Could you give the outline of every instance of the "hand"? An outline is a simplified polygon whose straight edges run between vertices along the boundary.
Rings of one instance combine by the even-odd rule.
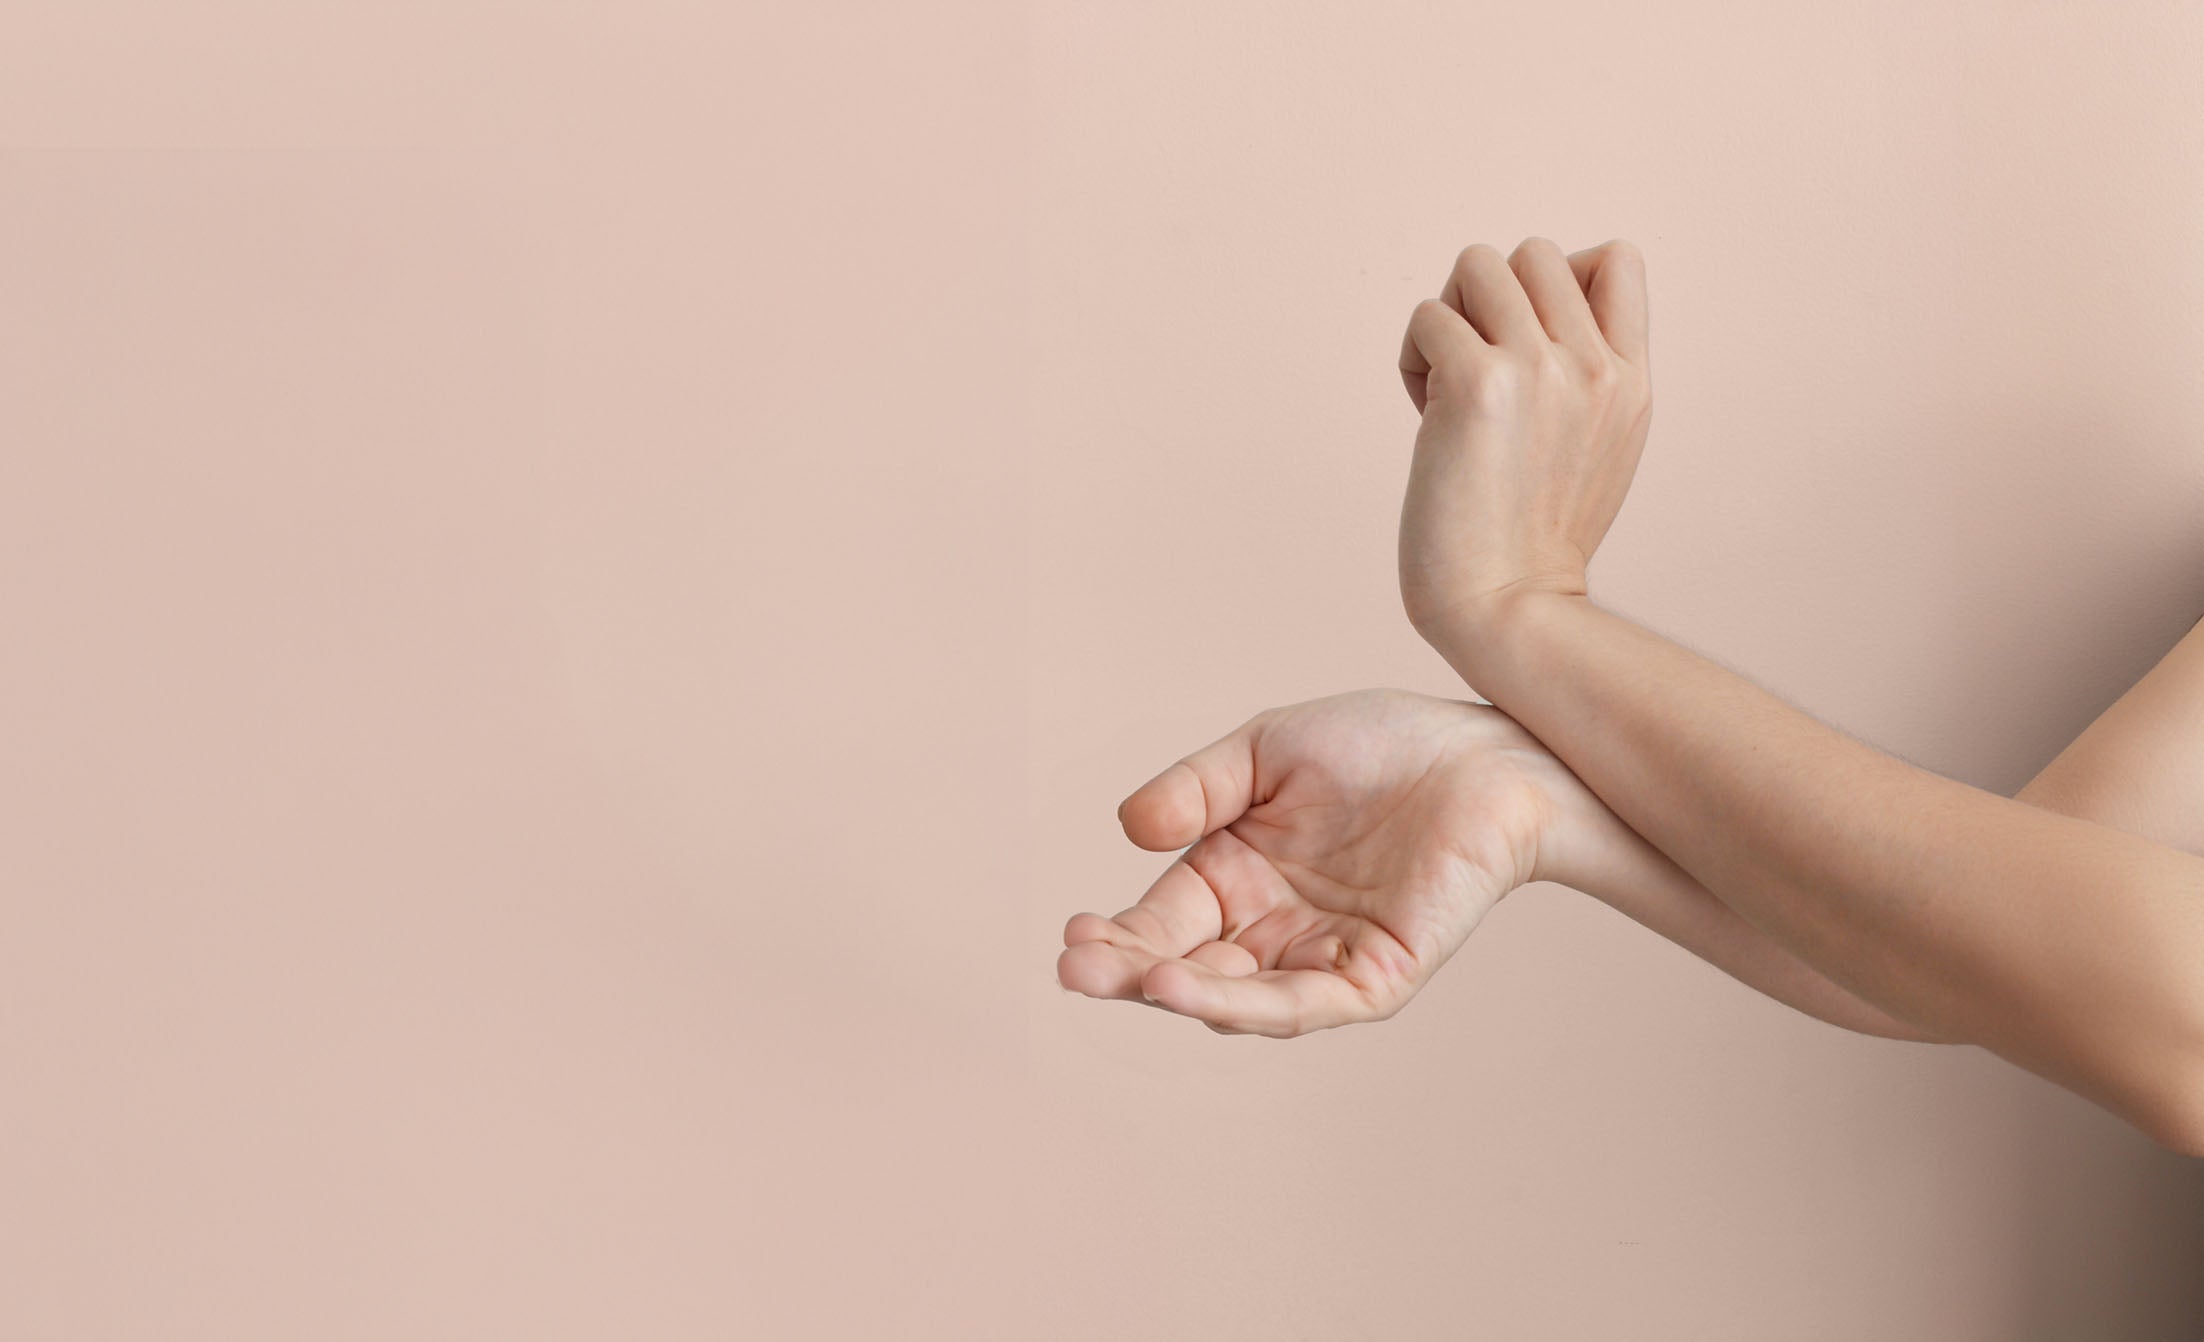
[[[1402,595],[1412,624],[1433,643],[1490,599],[1529,589],[1583,595],[1586,566],[1624,501],[1647,435],[1651,408],[1644,270],[1635,246],[1620,240],[1565,257],[1550,240],[1526,239],[1506,260],[1488,244],[1462,251],[1441,296],[1414,309],[1399,364],[1421,419],[1402,519],[1399,556]]]
[[[1533,879],[1563,879],[1589,830],[1576,822],[1607,812],[1533,737],[1496,709],[1391,690],[1371,690],[1271,710],[1160,774],[1125,800],[1118,813],[1128,838],[1145,849],[1166,851],[1191,845],[1134,906],[1110,919],[1086,912],[1070,919],[1057,971],[1062,985],[1093,997],[1141,1000],[1203,1020],[1220,1032],[1286,1036],[1394,1015],[1437,970],[1506,892]]]

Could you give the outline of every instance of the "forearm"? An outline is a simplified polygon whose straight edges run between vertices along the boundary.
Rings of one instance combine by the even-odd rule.
[[[2204,624],[2191,629],[2149,673],[2114,703],[2018,794],[2023,801],[2114,826],[2190,853],[2204,853]]]
[[[1550,777],[1543,779],[1549,818],[1539,843],[1541,876],[1592,897],[1769,998],[1844,1030],[1906,1041],[1937,1042],[1931,1034],[1866,1001],[1800,959],[1741,916],[1622,821],[1556,759]]]
[[[1975,1042],[2103,1102],[2163,1138],[2193,1145],[2204,1122],[2204,862],[2140,838],[1935,777],[1841,735],[1722,669],[1577,597],[1531,593],[1486,604],[1474,619],[1427,631],[1469,683],[1536,734],[1625,822],[1772,941],[1863,1001],[1936,1037]]]
[[[2016,795],[2030,805],[2106,825],[2192,853],[2204,852],[2204,624],[2200,624]],[[1578,888],[1760,992],[1820,1020],[1860,1033],[1915,1042],[1939,1042],[1933,1035],[1859,998],[1786,950],[1596,803],[1593,830],[1583,847],[1591,857]]]
[[[1865,1000],[1788,951],[1622,823],[1609,817],[1613,829],[1593,869],[1569,884],[1764,995],[1822,1021],[1853,1032],[1908,1042],[1950,1042]],[[2028,804],[2138,833],[2161,842],[2167,838],[2126,820],[2155,799],[2118,786],[2117,776],[2083,781],[2055,767],[2046,770],[2017,795]],[[2179,816],[2179,810],[2168,805],[2166,815]]]
[[[1681,868],[1610,814],[1605,820],[1615,833],[1603,836],[1592,859],[1565,883],[1591,896],[1755,990],[1802,1013],[1852,1032],[1912,1042],[1942,1042],[1929,1032],[1890,1014],[1828,978],[1746,920]]]

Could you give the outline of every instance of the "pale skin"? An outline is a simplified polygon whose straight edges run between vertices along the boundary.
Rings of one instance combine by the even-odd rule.
[[[2013,799],[1938,777],[1856,741],[1596,603],[1585,570],[1626,496],[1651,420],[1644,265],[1623,241],[1570,255],[1534,238],[1506,254],[1482,245],[1463,251],[1437,298],[1414,310],[1400,362],[1420,423],[1401,522],[1399,576],[1410,622],[1493,707],[1376,690],[1269,711],[1149,781],[1119,808],[1127,837],[1153,851],[1186,850],[1137,904],[1113,918],[1081,913],[1068,924],[1058,977],[1077,992],[1151,1003],[1225,1031],[1285,1036],[1395,1014],[1512,888],[1543,879],[1585,890],[1776,999],[1846,1028],[1895,1038],[1975,1043],[2104,1105],[2171,1149],[2204,1155],[2204,633],[2193,633]]]

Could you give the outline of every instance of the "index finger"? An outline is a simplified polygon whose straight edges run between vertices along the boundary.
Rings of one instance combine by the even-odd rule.
[[[1615,239],[1596,247],[1573,253],[1568,258],[1571,269],[1584,290],[1595,320],[1610,347],[1622,358],[1643,370],[1649,366],[1649,314],[1643,257],[1637,246],[1624,239]]]
[[[1482,342],[1466,319],[1449,304],[1436,299],[1423,301],[1414,309],[1404,335],[1399,365],[1407,390],[1418,413],[1423,413],[1429,398],[1429,378],[1435,366],[1444,358],[1468,358],[1471,353],[1469,341]]]
[[[1199,963],[1183,959],[1160,960],[1143,975],[1140,990],[1148,1000],[1175,1013],[1194,1017],[1226,1033],[1253,1033],[1283,1038],[1376,1017],[1378,1011],[1362,990],[1340,973],[1314,969],[1266,970],[1243,976],[1229,976]]]

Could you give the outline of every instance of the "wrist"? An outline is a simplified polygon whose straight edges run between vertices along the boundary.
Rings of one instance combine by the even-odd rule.
[[[1502,682],[1498,673],[1510,652],[1521,644],[1530,625],[1556,610],[1590,604],[1583,584],[1521,580],[1479,594],[1413,621],[1420,635],[1468,681],[1489,699],[1501,704],[1493,689]]]
[[[1625,846],[1617,845],[1618,831],[1633,838],[1592,791],[1562,762],[1541,746],[1524,765],[1525,777],[1538,799],[1531,866],[1525,882],[1551,882],[1597,897],[1612,886],[1616,868],[1630,857]]]
[[[1510,890],[1528,883],[1552,882],[1593,894],[1588,886],[1613,864],[1612,839],[1619,824],[1591,789],[1524,726],[1493,705],[1463,705],[1459,743],[1448,748],[1449,758],[1475,763],[1468,773],[1495,785],[1466,792],[1456,818],[1463,827],[1460,838],[1477,840],[1479,863]]]

